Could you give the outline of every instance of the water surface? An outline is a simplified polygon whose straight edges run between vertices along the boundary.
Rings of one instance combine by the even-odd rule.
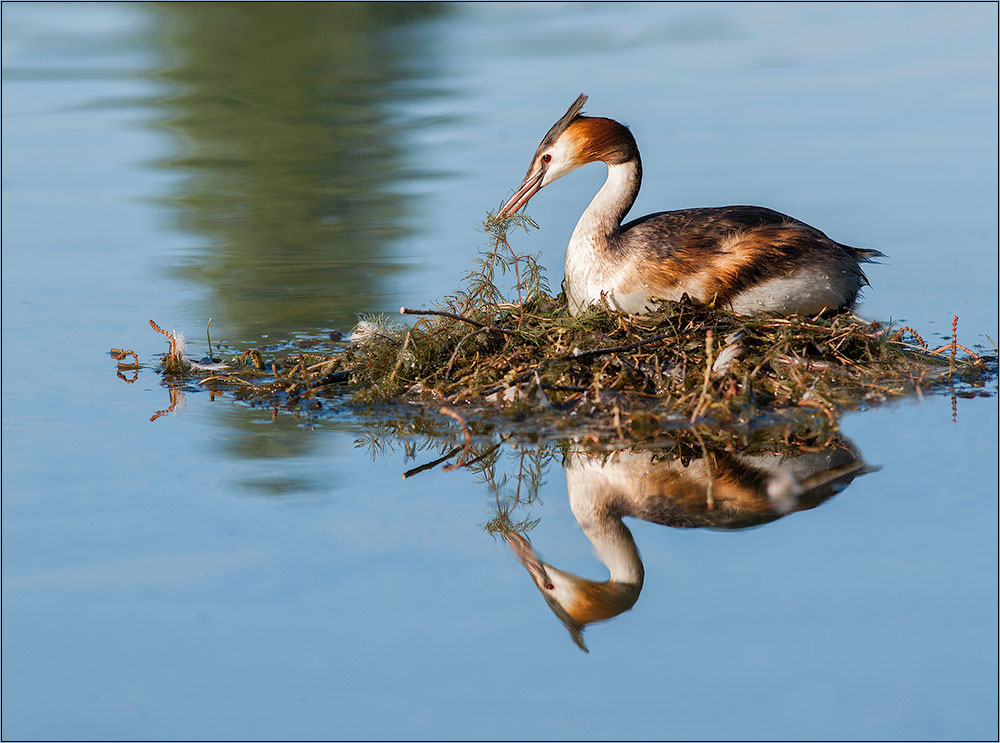
[[[795,215],[846,243],[882,249],[891,260],[872,269],[861,315],[905,322],[929,339],[948,336],[954,314],[965,345],[997,339],[997,8],[986,4],[840,5],[90,5],[3,5],[3,734],[5,738],[993,738],[997,737],[997,398],[913,400],[845,416],[840,433],[872,468],[822,503],[744,531],[681,528],[626,518],[644,565],[643,591],[631,610],[583,632],[590,653],[580,652],[508,545],[482,529],[496,513],[496,493],[473,472],[435,468],[403,481],[399,474],[434,457],[428,450],[408,457],[403,442],[372,460],[358,443],[373,432],[347,415],[321,421],[249,408],[191,390],[173,412],[149,421],[172,401],[151,367],[165,346],[146,320],[186,331],[198,356],[204,327],[233,347],[276,345],[350,328],[358,314],[424,305],[457,286],[482,238],[474,229],[521,178],[540,137],[581,90],[591,95],[587,111],[630,123],[643,155],[645,179],[633,216],[669,208],[755,202]],[[572,511],[562,457],[552,457],[535,501],[518,512],[539,522],[529,535],[539,555],[558,568],[599,582],[608,576]],[[593,164],[538,195],[531,204],[542,230],[518,238],[518,249],[540,253],[558,286],[566,239],[604,174]],[[118,380],[106,350],[133,346],[146,366],[132,385]],[[506,447],[498,471],[516,480],[522,451]]]

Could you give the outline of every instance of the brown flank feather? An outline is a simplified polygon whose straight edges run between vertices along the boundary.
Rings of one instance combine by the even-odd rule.
[[[761,207],[733,206],[716,208],[691,209],[653,214],[623,226],[617,238],[619,246],[631,242],[649,247],[640,260],[641,272],[650,288],[665,291],[682,283],[695,282],[703,287],[702,296],[691,298],[703,302],[728,302],[740,293],[772,279],[780,278],[802,267],[821,265],[830,273],[857,277],[864,286],[868,282],[856,261],[881,256],[877,251],[860,250],[837,243],[815,228],[778,212]],[[853,303],[855,296],[845,297],[845,306]]]

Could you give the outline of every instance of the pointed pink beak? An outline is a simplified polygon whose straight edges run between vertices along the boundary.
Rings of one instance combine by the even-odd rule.
[[[514,214],[522,208],[542,186],[542,181],[544,173],[544,169],[540,169],[533,174],[528,175],[517,191],[513,195],[501,208],[497,216],[503,218]]]
[[[536,583],[540,587],[549,583],[549,579],[547,575],[543,564],[526,538],[519,534],[513,532],[505,535],[506,540],[512,548],[515,555],[528,571]]]

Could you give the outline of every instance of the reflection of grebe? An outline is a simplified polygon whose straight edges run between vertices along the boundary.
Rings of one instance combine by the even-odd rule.
[[[740,529],[770,522],[791,511],[807,510],[820,504],[868,470],[858,454],[846,441],[817,451],[791,456],[775,455],[746,456],[715,452],[710,467],[703,458],[684,464],[678,459],[656,460],[652,451],[613,452],[605,457],[576,451],[569,454],[566,467],[567,489],[572,512],[610,574],[607,582],[592,581],[543,563],[526,538],[514,533],[506,537],[548,604],[570,632],[577,645],[586,651],[581,634],[586,624],[614,617],[634,606],[643,585],[644,567],[631,533],[621,520],[626,516],[675,527],[703,527],[723,529]]]
[[[499,212],[501,217],[516,213],[540,189],[588,162],[602,161],[608,165],[608,179],[581,217],[567,247],[564,287],[572,314],[604,297],[611,307],[627,312],[644,312],[650,310],[650,298],[679,299],[685,294],[701,304],[716,301],[738,313],[749,314],[763,310],[789,314],[811,314],[852,305],[860,289],[868,283],[858,263],[882,256],[879,251],[853,248],[839,243],[809,225],[764,207],[745,206],[690,209],[648,215],[622,226],[622,220],[632,206],[640,188],[642,169],[637,143],[627,128],[614,120],[580,115],[587,96],[580,95],[563,117],[554,124],[537,149],[523,183]]]

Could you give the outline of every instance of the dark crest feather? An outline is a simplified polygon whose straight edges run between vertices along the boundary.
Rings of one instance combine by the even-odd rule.
[[[588,98],[586,94],[581,93],[565,113],[550,129],[542,141],[542,146],[551,146],[568,127],[573,120],[581,114],[582,109]]]

